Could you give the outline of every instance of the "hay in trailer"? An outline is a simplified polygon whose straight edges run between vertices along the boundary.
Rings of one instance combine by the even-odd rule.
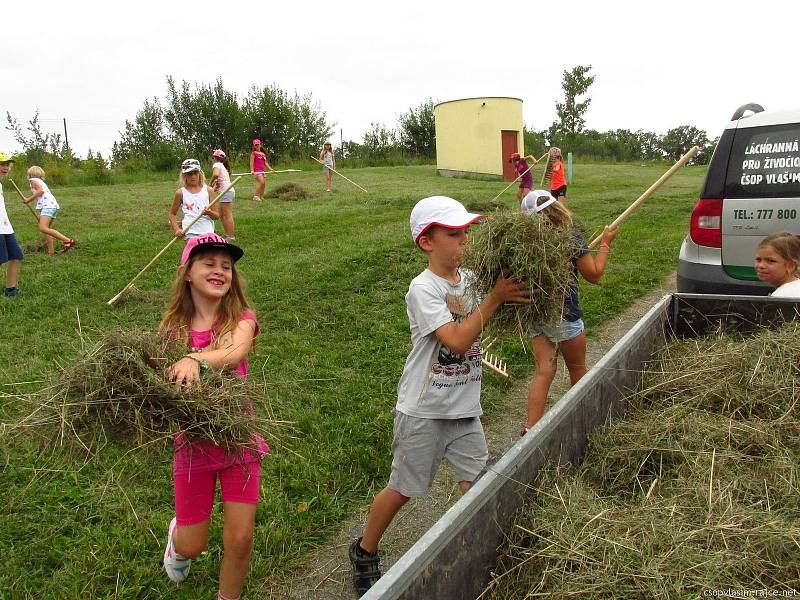
[[[29,406],[28,414],[6,428],[9,434],[39,435],[48,447],[74,442],[85,448],[113,439],[134,443],[139,447],[170,439],[177,431],[183,431],[189,441],[210,441],[236,454],[249,450],[256,450],[255,434],[270,437],[282,423],[254,416],[251,402],[264,394],[253,384],[224,370],[210,370],[202,374],[201,385],[179,389],[165,377],[165,369],[186,354],[186,348],[152,334],[119,330],[110,332],[90,348],[75,362],[62,368],[46,388],[19,399]]]
[[[542,215],[526,215],[518,211],[502,210],[488,216],[470,232],[470,239],[463,252],[461,265],[473,272],[474,278],[470,283],[470,293],[479,299],[488,296],[502,270],[505,274],[527,284],[531,291],[532,303],[527,305],[503,304],[489,323],[489,330],[493,335],[512,334],[525,337],[529,323],[556,323],[562,318],[564,297],[575,283],[572,261],[579,248],[573,231],[554,228]]]
[[[305,188],[297,184],[291,182],[276,187],[268,191],[265,197],[275,198],[286,201],[293,201],[308,199],[311,195]]]
[[[717,333],[704,339],[670,342],[649,366],[625,419],[592,435],[579,469],[544,468],[535,483],[529,503],[520,512],[503,548],[494,578],[482,597],[496,600],[527,597],[640,598],[700,597],[708,589],[787,590],[800,588],[800,331],[800,324],[793,322],[751,335]]]

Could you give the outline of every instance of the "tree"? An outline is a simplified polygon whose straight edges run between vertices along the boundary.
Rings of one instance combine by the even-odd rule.
[[[661,139],[660,143],[661,149],[668,160],[678,161],[690,148],[696,145],[703,149],[710,145],[706,132],[689,125],[684,125],[669,130]]]
[[[363,142],[362,146],[368,155],[374,157],[386,157],[394,150],[398,149],[398,137],[395,130],[387,129],[384,125],[372,122],[370,128],[363,136]]]
[[[587,93],[588,89],[595,80],[595,76],[588,75],[591,65],[586,66],[576,66],[570,71],[564,71],[562,85],[565,101],[556,103],[556,109],[559,119],[553,126],[570,136],[583,132],[585,124],[584,115],[590,105],[591,99],[589,98],[582,102],[578,102],[577,98]]]
[[[405,113],[399,114],[399,140],[404,149],[412,154],[433,159],[436,154],[434,107],[436,103],[429,98],[417,107],[412,107]]]
[[[128,159],[133,156],[151,157],[157,145],[162,144],[168,141],[163,109],[158,99],[154,97],[152,100],[145,99],[143,107],[137,112],[133,122],[126,120],[124,130],[120,132],[120,140],[114,143],[112,150],[112,162],[117,163]]]
[[[45,155],[49,154],[59,160],[71,160],[73,157],[71,149],[62,140],[61,135],[57,133],[43,133],[39,119],[39,111],[37,107],[33,118],[29,120],[26,129],[31,135],[26,135],[23,128],[15,118],[7,111],[7,130],[11,131],[16,142],[20,144],[25,152],[29,163],[40,164],[44,162]]]

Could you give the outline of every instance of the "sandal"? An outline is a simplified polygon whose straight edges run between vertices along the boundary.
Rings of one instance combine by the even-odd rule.
[[[63,243],[62,253],[64,253],[76,246],[76,241],[73,239],[69,239],[68,241]]]
[[[529,427],[524,427],[520,430],[519,435],[520,438],[526,435],[530,429]]]

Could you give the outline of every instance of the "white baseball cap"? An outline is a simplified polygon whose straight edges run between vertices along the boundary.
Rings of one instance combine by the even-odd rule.
[[[411,211],[410,220],[411,236],[415,243],[418,242],[419,237],[428,231],[431,227],[436,226],[453,229],[461,229],[480,220],[484,215],[467,212],[466,208],[459,202],[449,197],[443,196],[432,196],[420,200]]]
[[[521,209],[523,213],[530,215],[541,211],[557,201],[547,190],[532,190],[524,197],[521,203]],[[545,198],[544,202],[538,203],[541,198]]]

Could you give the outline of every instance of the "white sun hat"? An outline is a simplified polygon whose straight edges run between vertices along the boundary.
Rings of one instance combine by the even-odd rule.
[[[415,243],[426,232],[433,226],[438,226],[453,229],[461,229],[480,220],[484,215],[469,212],[461,203],[449,197],[443,196],[432,196],[420,200],[412,210],[410,217],[411,236]]]
[[[541,211],[557,201],[547,190],[532,190],[524,197],[521,203],[521,209],[523,213],[530,215]],[[543,198],[544,201],[540,203]]]

